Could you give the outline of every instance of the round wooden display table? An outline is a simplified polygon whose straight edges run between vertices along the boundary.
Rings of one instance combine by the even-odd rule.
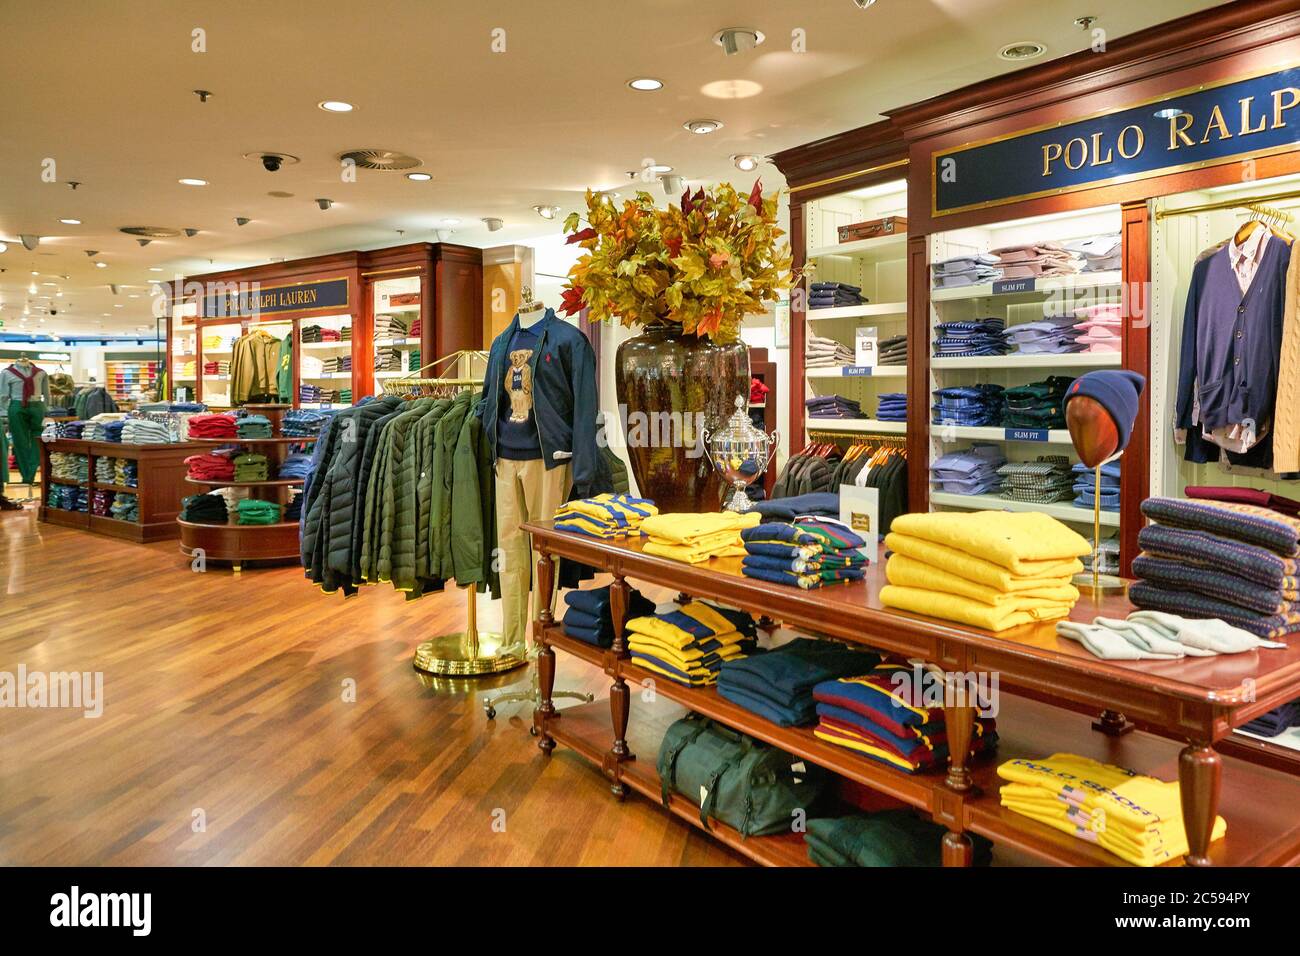
[[[285,521],[265,525],[236,523],[237,514],[232,508],[228,524],[208,524],[177,519],[180,530],[180,551],[189,558],[230,563],[235,571],[242,570],[244,562],[276,562],[299,560],[299,522]],[[246,405],[248,412],[265,416],[270,422],[275,438],[201,438],[193,441],[212,446],[239,446],[266,456],[268,463],[268,474],[278,474],[292,444],[313,444],[314,438],[286,437],[279,434],[283,415],[290,405]],[[213,481],[186,477],[186,483],[206,489],[231,487],[248,489],[248,498],[273,502],[285,507],[289,502],[294,489],[303,485],[303,479],[271,479],[251,482]]]

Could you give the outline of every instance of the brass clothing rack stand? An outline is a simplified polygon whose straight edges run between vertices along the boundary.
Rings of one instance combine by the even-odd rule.
[[[480,631],[477,625],[476,585],[462,587],[466,594],[466,630],[441,635],[419,644],[414,655],[414,668],[424,673],[443,676],[470,677],[501,673],[524,665],[528,661],[521,648],[504,648],[501,633]],[[464,390],[482,387],[484,379],[480,377],[447,378],[424,374],[440,367],[465,375],[476,361],[481,361],[486,369],[487,352],[461,349],[424,366],[411,375],[385,380],[383,389],[385,396],[450,398]]]

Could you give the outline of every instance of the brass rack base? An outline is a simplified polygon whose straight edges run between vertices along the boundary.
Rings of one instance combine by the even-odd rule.
[[[431,674],[463,676],[474,676],[500,673],[520,667],[527,663],[523,647],[502,648],[502,634],[478,631],[472,633],[463,631],[436,637],[417,646],[413,664],[417,670]]]
[[[1092,573],[1087,571],[1073,575],[1072,582],[1081,592],[1106,593],[1111,593],[1123,591],[1126,585],[1123,579],[1112,575],[1103,574],[1097,575],[1095,579]]]

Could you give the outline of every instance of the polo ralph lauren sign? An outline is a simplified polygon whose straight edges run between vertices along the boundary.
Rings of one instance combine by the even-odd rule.
[[[258,283],[229,283],[215,282],[205,283],[200,293],[204,303],[203,312],[204,317],[256,318],[261,315],[279,313],[318,313],[326,311],[347,311],[349,300],[348,280],[346,276],[279,286],[263,286]],[[186,296],[193,298],[188,286],[184,291]]]
[[[1300,67],[1196,88],[1079,121],[1028,130],[1008,136],[964,145],[933,154],[933,214],[942,215],[1121,182],[1143,179],[1181,170],[1238,161],[1294,149],[1300,138]]]

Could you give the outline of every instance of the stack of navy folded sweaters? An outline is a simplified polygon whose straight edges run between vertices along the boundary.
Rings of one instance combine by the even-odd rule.
[[[601,588],[588,590],[570,590],[565,593],[564,598],[567,608],[562,624],[566,635],[598,647],[607,648],[612,645],[614,634],[611,604],[610,585]],[[624,622],[630,618],[653,614],[656,606],[634,589],[630,589]]]

